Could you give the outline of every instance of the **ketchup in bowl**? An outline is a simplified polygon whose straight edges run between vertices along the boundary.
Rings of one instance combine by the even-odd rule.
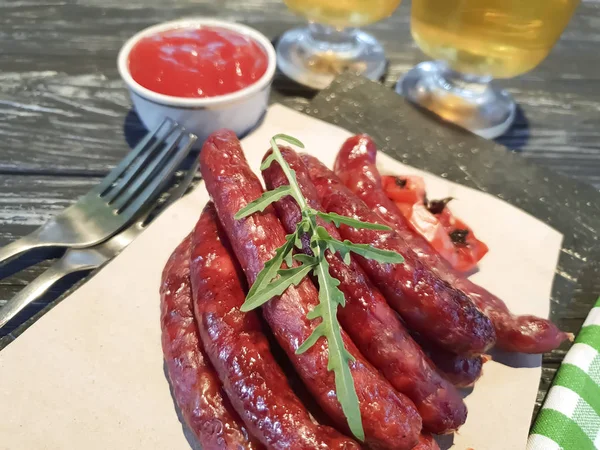
[[[218,96],[238,91],[253,84],[267,72],[268,56],[257,42],[245,35],[228,29],[215,27],[201,27],[199,28],[178,28],[160,32],[142,38],[134,45],[129,54],[128,67],[132,78],[142,86],[156,93],[177,97],[190,98],[202,98]]]

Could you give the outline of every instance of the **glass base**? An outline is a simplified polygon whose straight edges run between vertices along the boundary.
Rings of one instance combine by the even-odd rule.
[[[290,78],[299,83],[314,89],[325,89],[337,75],[348,70],[362,75],[373,80],[377,80],[385,73],[386,61],[383,48],[374,37],[362,31],[354,29],[340,31],[312,23],[309,27],[289,30],[282,35],[277,45],[277,63],[280,70]]]
[[[466,75],[453,71],[443,62],[423,62],[412,69],[396,84],[396,91],[412,102],[434,113],[446,121],[451,122],[487,139],[492,139],[501,135],[508,130],[515,118],[516,104],[508,92],[494,87],[490,84],[491,78],[485,78]]]

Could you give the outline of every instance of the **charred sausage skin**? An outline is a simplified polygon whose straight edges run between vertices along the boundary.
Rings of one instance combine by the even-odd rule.
[[[193,233],[191,256],[191,275],[195,312],[204,348],[217,372],[229,399],[252,433],[269,449],[290,449],[307,450],[320,449],[357,450],[360,446],[331,428],[314,423],[303,405],[289,386],[285,375],[272,355],[256,311],[245,313],[239,310],[245,299],[245,283],[220,224],[213,204],[209,203],[202,213]]]
[[[423,429],[438,434],[448,433],[457,429],[466,421],[467,409],[460,395],[454,387],[437,373],[419,346],[412,338],[380,292],[370,281],[357,262],[352,259],[349,265],[345,264],[339,255],[327,251],[325,255],[329,265],[331,275],[340,281],[339,289],[345,294],[346,306],[338,309],[338,317],[342,325],[359,349],[375,367],[379,369],[395,388],[413,400],[423,420]],[[288,148],[281,148],[282,153],[289,165],[295,172],[298,184],[310,207],[316,210],[323,210],[315,188],[309,178],[307,169],[297,153]],[[291,197],[285,197],[274,204],[287,233],[293,233],[301,217],[300,208]],[[271,190],[289,183],[278,163],[274,162],[263,173],[266,185]],[[339,233],[333,224],[320,220],[319,225],[323,226],[333,238],[340,240]],[[309,243],[305,241],[304,252],[311,254]]]
[[[168,374],[173,390],[175,400],[187,424],[205,450],[222,450],[261,449],[265,448],[252,437],[222,391],[220,382],[203,349],[194,316],[190,277],[190,252],[191,236],[188,236],[175,250],[169,259],[163,271],[160,289],[161,307],[162,346]]]
[[[375,247],[400,253],[404,258],[403,264],[386,264],[356,256],[357,260],[394,309],[400,314],[410,329],[416,331],[441,347],[462,354],[479,354],[489,349],[495,343],[495,333],[490,321],[471,301],[466,295],[438,277],[420,260],[405,241],[394,230],[386,231],[359,229],[342,225],[339,229],[342,237],[358,244],[367,244]],[[304,154],[303,159],[308,168],[310,177],[318,192],[322,205],[327,211],[354,218],[365,222],[378,223],[381,219],[378,214],[370,209],[344,185],[335,174],[314,157]]]
[[[569,339],[569,335],[561,331],[551,322],[545,319],[529,315],[518,316],[511,313],[505,303],[499,298],[471,281],[462,274],[451,267],[426,239],[416,233],[394,203],[386,195],[382,188],[381,176],[376,166],[377,149],[371,138],[366,135],[358,135],[348,139],[343,145],[336,159],[334,171],[346,186],[370,208],[377,211],[399,234],[414,251],[416,255],[430,267],[438,276],[469,296],[482,312],[488,316],[494,325],[498,347],[505,351],[529,353],[544,353],[557,348],[564,340]]]
[[[205,143],[201,152],[201,170],[207,189],[215,204],[220,220],[249,283],[253,283],[265,263],[273,257],[275,250],[285,242],[285,232],[272,207],[241,220],[235,220],[234,216],[241,208],[262,195],[263,191],[261,183],[248,165],[238,140],[232,131],[221,130],[212,134]],[[295,366],[296,370],[321,407],[342,429],[346,429],[346,420],[335,393],[334,373],[327,370],[328,348],[326,340],[322,338],[303,354],[297,356],[296,351],[318,324],[305,316],[318,304],[318,292],[309,279],[305,279],[297,286],[288,288],[284,294],[271,300],[262,307],[263,315],[269,324],[277,340]],[[344,346],[356,359],[350,365],[359,402],[367,446],[377,449],[410,449],[417,443],[421,425],[421,419],[414,405],[408,398],[394,390],[389,384],[363,357],[347,335],[343,333]]]

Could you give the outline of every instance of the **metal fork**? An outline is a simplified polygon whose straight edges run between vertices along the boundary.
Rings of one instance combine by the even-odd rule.
[[[0,249],[0,266],[8,260],[28,250],[36,248],[58,246],[74,248],[84,248],[100,243],[116,233],[130,222],[143,206],[159,192],[175,170],[189,152],[197,137],[188,133],[186,145],[181,145],[186,131],[167,118],[154,132],[148,133],[140,143],[103,179],[101,183],[61,213],[30,234]]]
[[[156,211],[156,206],[145,206],[143,216],[128,228],[99,245],[83,249],[72,248],[67,250],[63,256],[4,305],[0,310],[0,329],[26,307],[41,297],[52,286],[67,275],[78,272],[92,270],[102,266],[117,255],[133,241],[146,228],[148,216]],[[197,158],[183,179],[169,195],[167,202],[159,208],[163,210],[173,202],[181,197],[190,185],[198,167],[199,159]]]

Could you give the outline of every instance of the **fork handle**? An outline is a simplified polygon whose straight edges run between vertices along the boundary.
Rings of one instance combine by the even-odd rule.
[[[40,239],[40,234],[39,229],[32,233],[23,237],[0,248],[0,267],[9,260],[25,252],[36,248],[47,247],[52,245],[45,242]]]
[[[37,300],[57,282],[69,274],[91,269],[93,268],[86,265],[71,265],[67,263],[61,258],[19,292],[0,309],[0,329],[26,307]]]

